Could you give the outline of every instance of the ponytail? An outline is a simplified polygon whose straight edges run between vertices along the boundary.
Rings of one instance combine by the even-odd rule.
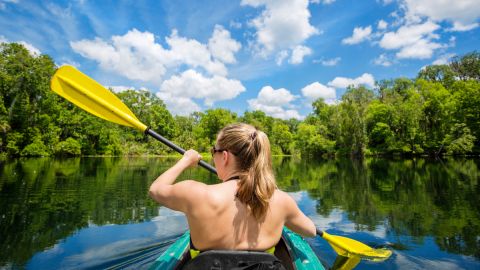
[[[237,172],[240,178],[237,194],[237,198],[248,206],[253,216],[258,220],[262,219],[265,215],[269,206],[269,201],[273,194],[276,188],[271,159],[270,144],[267,135],[263,132],[256,129],[253,126],[245,124],[234,124],[226,127],[220,132],[217,143],[222,149],[227,149],[236,156],[239,171]]]

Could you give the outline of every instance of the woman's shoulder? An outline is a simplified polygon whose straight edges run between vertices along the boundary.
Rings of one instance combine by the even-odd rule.
[[[295,200],[286,192],[279,189],[276,189],[274,193],[273,192],[272,201],[274,205],[280,206],[285,209],[285,208],[289,208],[293,204],[295,204]]]

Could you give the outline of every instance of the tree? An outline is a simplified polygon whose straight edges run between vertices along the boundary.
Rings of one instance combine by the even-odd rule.
[[[327,139],[322,133],[326,132],[324,125],[318,128],[312,125],[302,123],[298,125],[298,130],[295,136],[295,148],[299,151],[302,156],[307,157],[319,157],[325,154],[330,154],[334,153],[335,142]]]
[[[349,88],[346,93],[342,97],[342,103],[340,104],[341,116],[340,145],[351,154],[362,156],[365,152],[368,141],[366,126],[366,114],[367,108],[373,97],[373,92],[365,87],[361,86],[356,88]]]
[[[476,139],[475,143],[477,150],[473,150],[477,152],[480,145],[479,139],[480,137],[480,82],[471,80],[469,81],[456,81],[452,87],[454,93],[453,96],[453,101],[455,105],[454,118],[457,123],[465,123],[472,133],[472,134]]]
[[[455,80],[456,73],[452,70],[451,66],[447,65],[434,65],[430,66],[427,66],[420,71],[417,77],[417,79],[421,79],[426,80],[432,82],[436,82],[440,83],[445,87],[447,88],[451,86]]]
[[[423,116],[419,121],[425,135],[425,143],[423,148],[430,151],[432,153],[438,153],[443,146],[443,141],[447,133],[449,132],[452,121],[451,116],[453,112],[454,108],[452,105],[450,92],[444,88],[442,84],[438,82],[430,82],[419,78],[415,83],[417,89],[423,99],[422,109],[423,111]]]
[[[450,64],[450,66],[456,74],[461,80],[468,80],[470,79],[480,81],[480,52],[475,51],[465,55],[461,57],[458,56],[454,58]]]
[[[446,137],[444,141],[446,145],[446,150],[447,154],[462,155],[468,154],[472,151],[476,137],[472,135],[470,130],[466,124],[460,123],[462,124],[456,124],[451,128],[450,132]]]
[[[280,121],[275,121],[272,128],[272,133],[268,134],[272,145],[273,150],[277,147],[281,150],[278,154],[290,154],[290,147],[292,143],[293,136],[288,126]]]
[[[266,115],[265,112],[258,110],[254,110],[256,111],[246,111],[242,117],[240,117],[239,121],[242,122],[247,123],[261,130],[267,134],[270,134],[271,132],[274,120],[273,117],[269,116]]]
[[[197,128],[194,132],[195,132],[197,137],[204,138],[205,140],[210,146],[203,145],[203,147],[210,147],[215,142],[217,134],[221,129],[227,125],[235,122],[237,118],[236,114],[226,109],[210,109],[205,111],[205,112],[201,118]],[[208,149],[199,149],[202,151],[206,151]]]

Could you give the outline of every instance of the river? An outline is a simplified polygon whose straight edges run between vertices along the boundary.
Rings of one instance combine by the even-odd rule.
[[[187,229],[186,219],[182,214],[158,205],[147,196],[148,187],[159,174],[175,162],[172,158],[147,157],[114,158],[85,157],[62,159],[44,158],[7,160],[0,163],[0,269],[145,269]],[[394,253],[386,262],[363,261],[354,269],[480,269],[480,159],[400,159],[368,158],[361,160],[339,159],[317,160],[303,160],[290,157],[274,157],[274,164],[278,187],[292,196],[301,208],[321,229],[333,234],[348,237],[376,247],[389,247]],[[337,255],[326,241],[318,237],[307,240],[324,263],[331,266]],[[198,179],[206,183],[216,183],[217,179],[201,167],[183,172],[179,179]]]

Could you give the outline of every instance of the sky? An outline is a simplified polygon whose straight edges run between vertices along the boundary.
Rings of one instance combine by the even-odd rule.
[[[52,57],[57,66],[72,65],[102,84],[117,92],[129,89],[147,89],[163,100],[173,115],[184,115],[213,108],[226,108],[240,115],[246,111],[261,110],[272,117],[302,119],[312,112],[311,102],[321,97],[329,104],[337,103],[348,86],[362,85],[374,89],[376,81],[405,77],[413,79],[424,66],[435,64],[445,64],[452,58],[480,49],[480,2],[476,0],[281,0],[222,0],[106,1],[78,0],[68,1],[0,0],[0,42],[17,42],[23,44],[32,55],[47,54]]]

